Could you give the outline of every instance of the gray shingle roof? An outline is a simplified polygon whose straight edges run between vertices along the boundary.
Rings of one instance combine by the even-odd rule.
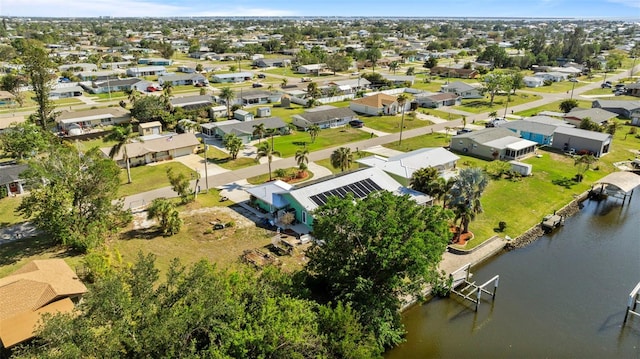
[[[298,116],[312,123],[320,123],[325,122],[332,119],[340,119],[349,117],[353,117],[357,116],[355,112],[345,106],[344,108],[333,108],[320,111],[306,112]]]

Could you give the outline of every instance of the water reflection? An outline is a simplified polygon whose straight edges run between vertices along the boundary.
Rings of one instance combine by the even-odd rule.
[[[483,358],[487,357],[552,358],[640,358],[640,317],[630,317],[626,325],[622,326],[628,294],[640,280],[640,200],[638,195],[622,207],[620,200],[586,201],[578,214],[567,219],[565,226],[524,248],[503,254],[472,270],[476,283],[482,283],[496,274],[500,274],[500,287],[494,302],[484,300],[476,314],[472,303],[458,299],[436,299],[427,304],[414,307],[405,314],[404,321],[408,333],[407,342],[386,354],[387,359],[404,358]]]

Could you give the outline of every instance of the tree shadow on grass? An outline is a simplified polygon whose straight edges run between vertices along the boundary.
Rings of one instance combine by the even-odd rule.
[[[0,266],[10,265],[16,263],[22,259],[47,253],[54,253],[58,252],[55,257],[64,257],[71,256],[75,254],[73,251],[65,249],[56,244],[54,240],[48,236],[42,234],[32,237],[24,238],[5,243],[0,245]]]
[[[150,240],[158,237],[162,237],[163,235],[162,231],[156,226],[152,226],[154,227],[134,229],[121,233],[118,240],[126,240],[141,239]]]

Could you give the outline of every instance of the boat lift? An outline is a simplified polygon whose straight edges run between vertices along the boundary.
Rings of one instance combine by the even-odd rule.
[[[450,274],[451,284],[451,292],[475,304],[475,311],[478,311],[483,292],[491,296],[493,301],[495,298],[499,282],[499,275],[495,276],[481,285],[478,285],[474,282],[469,282],[472,275],[470,271],[471,263],[469,263]],[[492,292],[484,289],[492,283],[493,283],[494,287]],[[462,290],[457,288],[462,287]]]
[[[624,317],[623,324],[625,324],[628,318],[629,314],[635,315],[640,317],[640,313],[636,311],[636,308],[638,304],[640,304],[639,296],[640,288],[640,281],[631,292],[629,295],[626,312]]]

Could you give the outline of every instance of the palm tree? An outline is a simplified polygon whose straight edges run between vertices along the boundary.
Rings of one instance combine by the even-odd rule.
[[[577,166],[579,168],[579,172],[576,177],[578,180],[578,182],[582,182],[585,173],[590,169],[591,165],[597,162],[598,158],[590,154],[584,154],[586,155],[577,156],[574,161],[574,166]]]
[[[330,159],[331,163],[334,168],[340,168],[343,173],[347,169],[349,169],[352,164],[354,160],[353,155],[351,152],[350,148],[344,147],[340,147],[331,154]]]
[[[132,126],[129,124],[125,126],[118,126],[113,129],[104,139],[104,141],[116,141],[116,143],[110,150],[109,155],[113,160],[122,150],[122,157],[126,164],[127,175],[128,179],[128,183],[132,183],[130,168],[130,160],[128,156],[127,149],[127,144],[133,142],[133,138],[137,137],[138,134],[132,131]]]
[[[497,118],[497,111],[493,111],[488,114],[488,115],[490,119],[494,119]]]
[[[286,77],[282,79],[281,84],[281,88],[282,88],[286,87],[288,83],[288,79]]]
[[[254,136],[258,136],[259,138],[259,144],[261,143],[261,139],[263,138],[267,131],[264,123],[259,123],[261,124],[253,125],[253,129],[254,128],[252,135]]]
[[[317,83],[313,82],[310,82],[307,87],[307,92],[308,96],[315,100],[318,96],[319,98],[320,91],[319,91]]]
[[[235,98],[235,94],[231,88],[229,87],[225,87],[221,89],[221,92],[219,96],[221,99],[225,101],[227,109],[228,118],[231,118],[231,113],[230,109],[231,105],[231,101]]]
[[[314,124],[310,127],[309,127],[308,131],[311,137],[311,142],[314,143],[320,131],[320,127],[319,126]]]
[[[243,144],[242,140],[235,134],[231,133],[230,134],[226,134],[223,139],[223,144],[225,147],[229,152],[231,156],[234,161],[236,159],[240,149],[241,149]]]
[[[402,140],[402,136],[404,124],[405,106],[405,104],[408,99],[407,95],[404,94],[404,93],[400,93],[402,94],[398,95],[396,100],[401,108],[402,109],[402,113],[400,129],[399,142],[398,144],[400,145]]]
[[[389,64],[389,69],[393,71],[394,75],[395,75],[397,70],[398,70],[400,66],[398,62],[399,61],[394,61]]]
[[[268,159],[269,178],[270,182],[272,179],[272,175],[271,164],[274,156],[281,156],[280,152],[279,151],[275,151],[269,143],[270,142],[265,142],[259,145],[258,147],[256,160],[260,161],[259,160],[259,159],[265,157]]]
[[[296,150],[295,159],[301,171],[304,171],[309,161],[308,154],[309,156],[309,150],[305,147],[301,149]]]
[[[127,90],[127,93],[129,102],[133,105],[140,97],[140,91],[139,93],[136,89],[132,88],[131,90]]]
[[[450,201],[450,206],[456,214],[457,218],[461,221],[460,226],[462,230],[457,233],[467,233],[470,221],[474,218],[476,214],[483,211],[480,199],[489,182],[487,175],[479,168],[466,168],[459,171],[459,175],[452,187],[449,195]]]

